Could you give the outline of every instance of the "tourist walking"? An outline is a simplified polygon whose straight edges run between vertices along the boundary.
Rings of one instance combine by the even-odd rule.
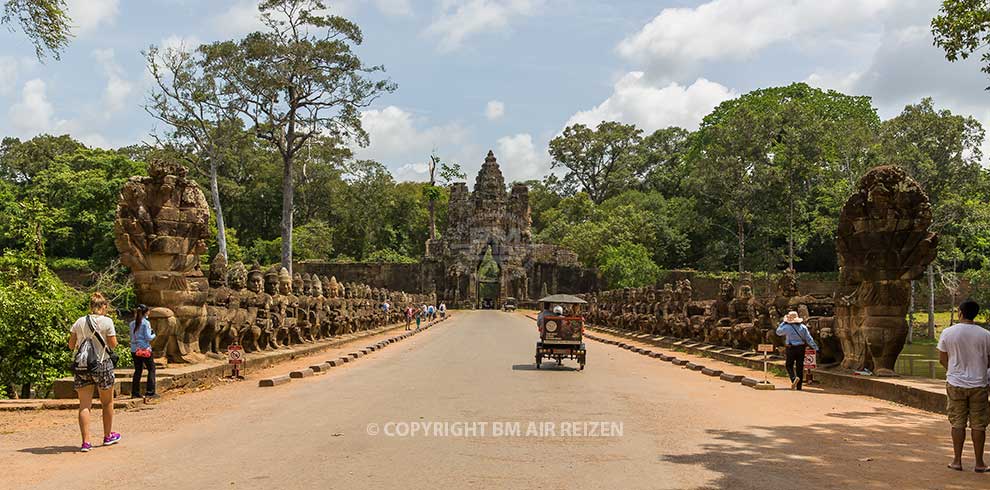
[[[988,473],[984,458],[985,431],[990,419],[988,400],[988,370],[990,362],[990,333],[975,323],[975,319],[981,308],[975,301],[966,300],[959,307],[960,322],[941,331],[937,346],[941,365],[946,368],[947,413],[951,426],[954,455],[953,461],[948,466],[951,470],[962,471],[962,454],[965,442],[967,422],[971,431],[975,455],[975,473]]]
[[[99,394],[102,411],[103,445],[108,446],[119,442],[121,435],[112,431],[114,412],[114,400],[113,391],[115,379],[114,370],[115,355],[111,350],[118,345],[113,321],[106,314],[110,304],[100,292],[91,294],[89,309],[91,313],[78,319],[70,328],[69,348],[73,350],[73,358],[74,386],[79,400],[78,421],[82,440],[81,451],[88,452],[93,447],[89,440],[90,411],[95,387]]]
[[[143,370],[147,370],[147,379],[144,397],[151,398],[156,398],[156,371],[150,343],[156,336],[151,328],[151,324],[147,319],[148,307],[141,303],[135,308],[134,319],[129,325],[131,354],[134,367],[131,386],[131,398],[141,398],[140,382]]]
[[[421,309],[416,312],[416,330],[420,329],[422,319],[425,314],[425,310]]]
[[[410,330],[410,326],[414,315],[414,310],[412,305],[407,305],[407,308],[405,310],[405,317],[406,321],[405,330]]]
[[[807,327],[796,311],[789,311],[776,330],[776,335],[785,337],[785,367],[791,382],[791,389],[802,390],[804,375],[804,360],[806,347],[810,347],[817,351],[819,350]]]
[[[435,306],[431,304],[431,305],[428,306],[428,319],[431,321],[435,320],[436,312]]]
[[[440,316],[441,319],[445,319],[446,315],[446,307],[445,303],[441,303],[438,308]]]

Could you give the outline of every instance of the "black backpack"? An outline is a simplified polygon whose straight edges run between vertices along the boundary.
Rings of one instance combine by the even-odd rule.
[[[114,365],[116,365],[114,353],[108,349],[102,337],[95,329],[89,315],[86,315],[86,324],[94,335],[88,337],[79,344],[69,368],[74,374],[91,374],[96,372],[99,366],[99,362],[96,349],[92,341],[93,337],[95,336],[103,348],[109,353]]]

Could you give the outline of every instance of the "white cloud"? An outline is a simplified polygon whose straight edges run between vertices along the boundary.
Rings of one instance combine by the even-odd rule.
[[[370,134],[370,145],[366,148],[354,148],[356,158],[377,160],[396,170],[396,178],[400,180],[425,180],[427,173],[425,163],[433,151],[437,150],[442,158],[460,163],[471,154],[467,152],[471,147],[468,141],[469,131],[458,123],[454,122],[441,125],[432,125],[424,118],[418,117],[396,106],[389,106],[382,109],[373,109],[362,112],[361,119],[363,128]]]
[[[183,36],[181,35],[173,34],[161,40],[158,47],[164,52],[169,50],[186,51],[193,51],[203,44],[199,37],[193,35]]]
[[[482,32],[496,32],[507,28],[512,19],[533,15],[543,0],[441,0],[440,14],[424,31],[429,35],[439,38],[439,49],[445,52],[454,51],[461,47],[466,39]]]
[[[0,96],[10,94],[15,90],[18,76],[18,63],[16,59],[6,56],[0,56]]]
[[[46,83],[40,79],[33,79],[26,82],[23,87],[20,100],[8,109],[8,119],[12,128],[20,137],[29,138],[41,133],[50,131],[56,126],[53,122],[54,110],[53,106],[48,99]]]
[[[858,95],[859,85],[863,79],[864,73],[860,71],[839,72],[827,70],[819,70],[808,76],[804,81],[811,86],[826,89],[832,89],[847,94],[854,95]]]
[[[218,26],[218,30],[223,34],[230,36],[237,36],[260,30],[264,27],[261,20],[258,8],[258,2],[255,0],[240,0],[232,5],[226,10],[220,14],[214,17],[213,24]]]
[[[102,49],[100,50],[95,50],[92,54],[102,67],[107,77],[107,84],[104,90],[104,116],[107,117],[126,108],[128,100],[134,89],[134,84],[123,77],[123,69],[116,63],[113,49]]]
[[[493,121],[499,119],[504,116],[505,112],[505,106],[503,102],[496,100],[492,100],[487,103],[485,113],[486,118]]]
[[[497,141],[497,148],[495,152],[500,166],[507,181],[521,181],[541,178],[549,171],[550,163],[548,154],[545,147],[538,151],[530,134],[523,133],[501,138]]]
[[[79,35],[83,35],[94,32],[97,28],[104,24],[109,24],[113,23],[119,12],[119,0],[68,0],[67,4],[69,17],[72,19],[72,23],[75,27],[75,33]]]
[[[578,123],[594,126],[603,121],[615,121],[634,124],[645,131],[650,132],[673,125],[693,130],[700,122],[718,103],[736,96],[735,92],[722,85],[700,77],[689,86],[683,86],[675,82],[660,86],[651,83],[642,72],[629,72],[615,84],[613,94],[602,103],[592,109],[574,114],[567,123],[567,126]]]
[[[413,10],[409,0],[374,0],[375,7],[384,14],[392,16],[408,16],[413,14]]]
[[[845,41],[864,33],[858,27],[875,22],[877,14],[902,7],[903,3],[892,0],[786,0],[713,0],[693,8],[666,8],[638,32],[624,39],[618,46],[618,52],[625,58],[654,66],[662,71],[675,70],[701,62],[723,60],[743,60],[751,58],[764,49],[779,43],[802,44],[828,42],[839,38]]]

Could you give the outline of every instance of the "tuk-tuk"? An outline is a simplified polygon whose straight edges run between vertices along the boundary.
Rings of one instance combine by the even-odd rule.
[[[515,311],[517,307],[517,300],[512,297],[506,297],[502,307],[503,311],[509,312],[511,311]]]
[[[582,339],[584,324],[582,313],[583,305],[588,304],[580,298],[569,295],[558,294],[548,296],[538,301],[545,306],[538,320],[538,326],[540,338],[536,345],[535,361],[538,370],[541,366],[543,358],[556,360],[558,365],[562,364],[563,359],[576,359],[580,366],[580,371],[584,369],[586,362],[586,349]],[[561,306],[562,314],[546,313],[553,311],[554,306]]]

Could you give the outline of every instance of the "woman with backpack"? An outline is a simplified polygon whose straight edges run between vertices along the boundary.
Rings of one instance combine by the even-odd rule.
[[[138,304],[134,313],[134,319],[129,325],[131,353],[134,367],[131,386],[131,398],[141,398],[140,381],[143,369],[147,369],[147,382],[144,398],[157,398],[156,389],[156,371],[150,343],[156,336],[151,328],[150,322],[146,319],[148,312],[148,307],[143,304]]]
[[[93,447],[89,440],[90,411],[95,387],[98,391],[102,409],[103,446],[113,445],[120,441],[122,435],[112,431],[114,411],[114,402],[113,391],[115,378],[114,371],[116,356],[112,351],[118,344],[113,322],[106,314],[110,304],[100,292],[92,293],[90,301],[90,314],[78,319],[72,326],[70,331],[69,348],[73,350],[73,360],[74,384],[79,400],[78,421],[82,438],[81,452],[88,452]]]

